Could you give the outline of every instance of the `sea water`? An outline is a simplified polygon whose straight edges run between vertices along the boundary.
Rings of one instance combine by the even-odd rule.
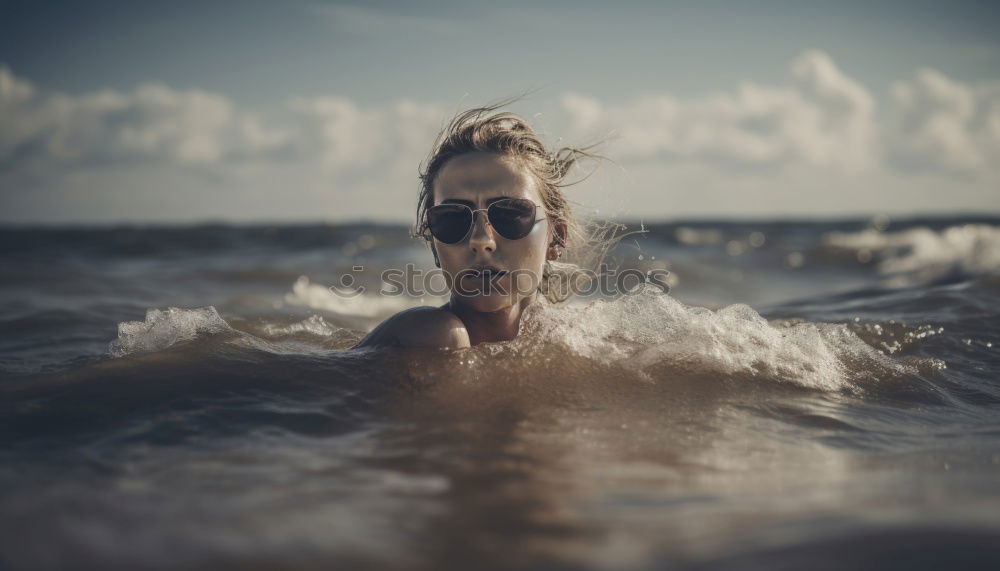
[[[3,279],[0,288],[0,567],[13,569],[484,568],[647,569],[995,568],[1000,553],[1000,219],[879,219],[832,222],[683,222],[656,224],[622,242],[612,255],[616,268],[669,271],[670,293],[651,284],[620,296],[600,296],[531,308],[518,340],[460,350],[349,349],[367,330],[399,309],[443,302],[433,291],[395,297],[378,293],[382,270],[412,265],[430,270],[430,254],[399,225],[8,228],[0,231]],[[346,274],[363,294],[343,295]]]

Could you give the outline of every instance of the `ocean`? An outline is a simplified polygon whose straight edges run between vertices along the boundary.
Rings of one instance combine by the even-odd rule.
[[[401,308],[444,302],[439,292],[419,282],[404,296],[380,292],[384,270],[412,266],[419,273],[434,268],[428,249],[401,224],[0,227],[0,568],[7,569],[846,569],[995,569],[1000,561],[1000,217],[878,218],[816,221],[682,221],[636,224],[609,256],[610,268],[667,275],[663,282],[532,309],[517,340],[461,350],[348,349],[369,329]]]

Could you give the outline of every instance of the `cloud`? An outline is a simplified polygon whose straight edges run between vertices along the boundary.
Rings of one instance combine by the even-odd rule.
[[[16,163],[99,164],[141,161],[167,162],[187,166],[203,166],[280,151],[291,143],[290,134],[265,127],[257,116],[237,111],[233,102],[224,96],[199,90],[176,90],[159,83],[142,84],[130,92],[107,90],[76,96],[61,94],[42,95],[28,81],[18,78],[6,67],[0,67],[0,120],[4,125],[0,141],[0,165],[12,166]]]
[[[6,65],[0,65],[0,105],[11,105],[20,103],[29,99],[33,96],[35,89],[30,83],[22,79],[16,78]]]
[[[287,104],[287,112],[267,119],[239,108],[226,96],[199,90],[177,90],[158,83],[146,83],[129,92],[107,90],[74,96],[62,94],[42,94],[30,82],[14,75],[7,67],[0,67],[0,119],[5,127],[0,133],[0,165],[31,164],[44,166],[105,165],[152,162],[199,168],[214,167],[251,160],[283,159],[317,166],[336,172],[376,168],[381,170],[403,160],[415,170],[441,125],[446,111],[443,107],[405,100],[381,107],[363,107],[344,97],[292,98]]]
[[[577,94],[566,95],[561,104],[569,115],[572,130],[577,134],[590,133],[603,129],[616,132],[620,141],[615,150],[628,158],[643,160],[662,158],[680,161],[707,161],[726,166],[761,166],[776,167],[794,163],[841,167],[854,170],[871,167],[877,146],[877,135],[873,122],[874,104],[872,96],[861,84],[844,74],[825,53],[807,50],[791,64],[789,83],[779,86],[766,86],[746,81],[733,92],[718,93],[695,99],[681,99],[668,94],[642,96],[622,105],[604,106],[596,99]]]
[[[884,121],[877,116],[873,96],[862,84],[839,69],[830,55],[809,49],[789,64],[787,80],[778,86],[746,82],[731,90],[685,99],[669,94],[649,94],[612,106],[586,94],[566,93],[559,103],[571,138],[588,138],[611,132],[616,134],[615,156],[627,161],[697,162],[721,167],[778,169],[798,165],[858,172],[886,166],[904,171],[977,172],[1000,164],[1000,88],[996,85],[967,86],[933,70],[922,70],[912,79],[894,83]],[[203,167],[248,160],[283,159],[309,163],[331,171],[362,171],[402,160],[420,162],[447,113],[445,106],[402,100],[386,105],[365,107],[346,97],[291,98],[285,113],[267,117],[242,109],[226,96],[199,90],[178,90],[159,83],[146,83],[130,91],[105,90],[81,95],[45,94],[0,65],[0,116],[5,126],[0,136],[0,165],[47,163],[70,165],[151,161],[191,167]]]
[[[935,70],[921,69],[914,78],[893,83],[887,109],[881,116],[876,113],[874,97],[862,84],[841,71],[826,53],[810,49],[790,63],[787,83],[776,87],[747,82],[732,91],[683,100],[668,94],[640,96],[624,104],[607,106],[594,97],[567,93],[560,103],[576,136],[613,131],[619,140],[614,150],[624,158],[639,161],[662,159],[678,162],[697,162],[724,167],[794,167],[834,168],[853,173],[883,169],[920,176],[926,173],[969,176],[995,174],[1000,162],[1000,82],[972,85],[956,81]]]
[[[0,66],[0,209],[3,219],[66,219],[75,213],[88,217],[155,219],[180,216],[179,211],[202,217],[392,217],[403,220],[411,211],[416,196],[418,168],[448,113],[444,106],[402,100],[386,105],[365,106],[343,97],[293,98],[281,109],[266,116],[240,107],[226,96],[201,90],[179,90],[151,82],[127,91],[109,90],[73,95],[45,92]]]
[[[0,130],[0,165],[4,164],[4,158],[14,155],[19,146],[30,137],[35,128],[30,119],[21,115],[21,108],[34,97],[35,89],[31,83],[17,77],[5,66],[0,65],[0,122],[3,126]]]
[[[894,82],[891,90],[892,102],[891,117],[887,127],[888,149],[887,160],[897,168],[922,171],[935,170],[961,174],[973,174],[996,166],[1000,161],[1000,84],[973,86],[955,81],[932,69],[922,69],[911,80]]]
[[[145,83],[130,90],[105,90],[74,95],[44,91],[0,64],[0,198],[4,219],[43,220],[59,209],[62,220],[85,208],[92,218],[180,216],[189,210],[205,217],[408,217],[415,199],[418,169],[442,124],[457,110],[445,105],[407,100],[375,105],[340,96],[295,97],[268,115],[243,107],[225,95],[195,89],[181,90],[159,83]],[[610,132],[617,140],[607,154],[626,165],[629,181],[596,178],[581,186],[588,203],[613,212],[626,208],[622,182],[632,185],[628,196],[643,198],[643,215],[756,212],[801,212],[878,209],[995,208],[1000,159],[1000,83],[966,85],[929,68],[894,84],[883,108],[877,110],[873,94],[824,53],[810,49],[790,62],[785,80],[773,86],[747,81],[729,90],[684,98],[668,93],[642,95],[616,104],[580,92],[561,95],[546,130],[579,144]],[[153,195],[166,187],[172,189],[168,199]]]
[[[330,170],[359,169],[377,167],[381,168],[401,161],[413,167],[423,158],[440,127],[445,111],[443,107],[403,100],[382,108],[363,108],[345,97],[318,97],[314,98],[293,98],[288,106],[296,115],[296,147],[299,156],[314,158]]]

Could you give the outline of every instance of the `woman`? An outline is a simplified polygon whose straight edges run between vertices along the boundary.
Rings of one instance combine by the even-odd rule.
[[[456,116],[441,133],[420,177],[422,182],[417,211],[417,234],[429,241],[436,265],[441,269],[451,292],[450,301],[441,307],[420,307],[400,312],[379,325],[356,346],[361,347],[388,345],[411,347],[437,347],[460,348],[487,342],[515,339],[527,307],[543,298],[556,302],[568,297],[567,282],[572,273],[559,261],[568,247],[587,243],[583,227],[573,215],[562,192],[564,176],[580,156],[593,156],[583,150],[568,147],[551,154],[527,122],[513,113],[497,111],[501,105],[472,109]]]

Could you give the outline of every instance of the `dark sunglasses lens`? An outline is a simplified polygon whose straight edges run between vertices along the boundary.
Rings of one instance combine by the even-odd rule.
[[[427,218],[428,226],[432,235],[443,243],[452,244],[459,242],[466,236],[472,224],[472,213],[469,208],[459,205],[437,205],[427,210]]]
[[[523,238],[531,231],[535,223],[535,204],[529,200],[521,199],[506,199],[495,202],[488,207],[488,216],[491,226],[503,237],[512,240]]]

